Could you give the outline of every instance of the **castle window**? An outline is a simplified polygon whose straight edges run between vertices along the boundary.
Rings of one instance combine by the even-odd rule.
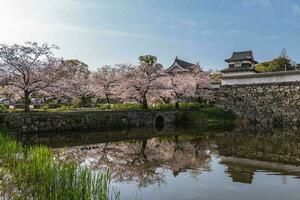
[[[235,67],[241,67],[242,65],[242,61],[236,61],[235,63]]]
[[[251,64],[249,63],[242,63],[242,67],[251,67]]]

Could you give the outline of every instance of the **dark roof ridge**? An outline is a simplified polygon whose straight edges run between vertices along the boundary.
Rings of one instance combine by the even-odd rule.
[[[166,71],[170,71],[175,65],[175,63],[180,67],[185,70],[190,70],[192,66],[199,66],[200,68],[199,64],[196,64],[190,63],[180,59],[176,56],[176,57],[172,65],[167,69],[166,70]]]
[[[246,50],[242,51],[235,51],[232,53],[246,53],[250,52],[253,53],[253,51],[251,50]]]
[[[257,63],[257,60],[256,62],[254,58],[253,51],[251,50],[246,50],[248,51],[243,51],[233,52],[231,57],[225,60],[226,62],[235,61],[246,60],[250,60],[256,63]]]
[[[177,56],[175,59],[175,63],[177,61],[187,63],[185,64],[192,65],[196,65],[198,64],[191,63],[178,58]],[[178,62],[178,64],[179,64],[179,63]]]

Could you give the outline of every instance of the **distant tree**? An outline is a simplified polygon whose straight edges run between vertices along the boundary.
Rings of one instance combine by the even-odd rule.
[[[157,59],[155,56],[148,55],[144,56],[139,56],[139,65],[134,67],[128,67],[126,73],[123,73],[124,77],[123,82],[123,96],[128,99],[132,99],[137,101],[142,104],[144,109],[148,109],[148,101],[149,95],[151,91],[156,91],[159,86],[157,80],[161,75],[163,68],[161,64],[157,63]]]
[[[271,61],[264,61],[266,62],[262,62],[258,64],[255,66],[255,70],[259,72],[267,72],[276,71],[276,69],[274,69],[271,65]]]
[[[157,63],[157,58],[156,56],[148,55],[142,55],[139,57],[139,61],[142,63],[145,63],[150,66],[152,66]]]
[[[284,58],[288,58],[287,50],[284,48],[280,51],[279,56],[279,57]]]
[[[112,95],[113,97],[116,93],[116,89],[117,83],[119,79],[120,78],[119,73],[117,66],[113,67],[109,66],[104,66],[100,68],[99,68],[97,72],[93,74],[93,77],[97,91],[96,91],[99,95],[104,94],[107,103],[110,103],[111,101]]]
[[[40,46],[34,42],[27,42],[23,45],[16,44],[12,45],[0,44],[0,82],[8,88],[24,97],[25,109],[26,112],[30,110],[30,94],[38,92],[46,88],[52,87],[53,85],[67,74],[67,70],[63,64],[62,60],[57,58],[53,56],[52,50],[59,48],[54,45],[43,44]]]
[[[210,73],[210,79],[213,81],[221,81],[222,73],[219,71],[214,71]]]
[[[295,62],[292,61],[289,57],[287,53],[286,49],[283,48],[280,53],[279,56],[270,61],[263,62],[259,64],[255,67],[257,71],[262,72],[267,72],[282,71],[295,70],[296,68]]]

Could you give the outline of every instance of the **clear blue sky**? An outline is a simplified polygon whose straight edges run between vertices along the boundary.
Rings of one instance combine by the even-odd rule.
[[[167,68],[177,56],[189,62],[198,62],[207,69],[223,69],[226,65],[224,59],[230,56],[233,51],[253,49],[257,61],[269,60],[278,55],[281,49],[285,46],[290,57],[300,64],[300,0],[25,0],[0,0],[0,43],[21,43],[25,41],[33,41],[53,43],[62,48],[55,54],[67,58],[76,58],[85,62],[93,69],[106,64],[129,63],[136,63],[138,55],[145,54],[156,55],[161,63]]]

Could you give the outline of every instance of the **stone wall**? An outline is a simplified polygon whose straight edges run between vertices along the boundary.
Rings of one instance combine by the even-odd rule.
[[[73,112],[45,113],[41,112],[23,113],[0,113],[0,125],[7,128],[23,132],[47,132],[58,131],[81,130],[93,130],[109,128],[121,128],[132,127],[136,128],[141,127],[153,127],[155,123],[157,116],[161,115],[164,119],[163,123],[167,126],[176,122],[176,118],[177,112],[173,111],[97,111],[93,112]]]
[[[270,83],[260,84],[238,85],[222,85],[220,89],[219,98],[218,97],[219,104],[223,105],[225,109],[230,110],[237,114],[240,117],[248,119],[253,122],[258,123],[265,125],[300,125],[300,82],[288,82],[284,83]]]

